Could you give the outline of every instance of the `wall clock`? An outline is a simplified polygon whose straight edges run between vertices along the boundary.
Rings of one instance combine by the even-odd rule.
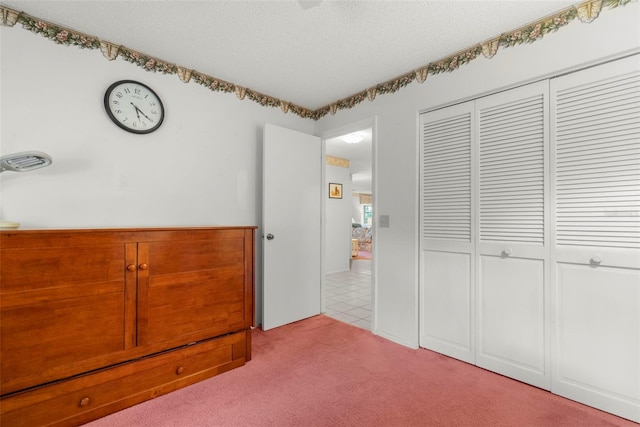
[[[158,95],[149,87],[139,82],[131,80],[122,80],[114,83],[106,90],[104,98],[104,105],[107,113],[113,122],[121,128],[127,131],[138,134],[145,134],[150,133],[158,129],[162,124],[164,117],[164,107]]]

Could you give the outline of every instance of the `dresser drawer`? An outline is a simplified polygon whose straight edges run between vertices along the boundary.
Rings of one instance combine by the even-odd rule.
[[[242,331],[237,333],[206,341],[166,352],[28,391],[9,395],[0,401],[0,424],[4,427],[21,426],[78,425],[197,382],[242,365],[247,361],[247,336],[251,331]]]

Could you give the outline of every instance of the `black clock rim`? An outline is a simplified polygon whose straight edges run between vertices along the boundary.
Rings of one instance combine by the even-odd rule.
[[[136,134],[146,134],[151,133],[158,129],[163,123],[165,115],[165,110],[161,99],[155,91],[147,85],[135,80],[126,79],[124,80],[120,80],[113,83],[109,86],[105,92],[103,102],[105,110],[109,118],[120,128],[128,132]],[[109,103],[108,98],[112,91],[117,87],[126,83],[133,83],[142,86],[151,92],[157,98],[160,105],[161,111],[160,119],[156,125],[148,129],[140,130],[131,129],[123,124],[114,116],[109,107]]]

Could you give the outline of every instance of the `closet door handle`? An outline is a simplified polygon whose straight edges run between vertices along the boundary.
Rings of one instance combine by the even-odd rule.
[[[127,266],[127,270],[131,272],[137,271],[136,270],[136,266],[133,264],[131,264]]]
[[[146,270],[148,269],[148,265],[145,263],[141,264],[139,266],[140,271],[141,270]]]

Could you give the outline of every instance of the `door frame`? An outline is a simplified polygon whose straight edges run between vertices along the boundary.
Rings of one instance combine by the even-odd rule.
[[[321,152],[323,163],[321,174],[322,183],[326,182],[326,140],[350,133],[370,128],[372,135],[372,157],[371,161],[372,171],[372,206],[374,214],[374,225],[377,210],[377,200],[376,196],[377,182],[377,176],[376,172],[377,166],[377,116],[371,117],[320,132],[321,144],[322,142]],[[321,302],[321,313],[325,313],[326,309],[324,290],[326,270],[325,254],[326,244],[326,214],[327,198],[322,196],[321,205],[322,212],[321,217],[321,260],[320,264],[321,272],[321,290],[320,294]],[[377,244],[372,244],[371,277],[371,299],[372,318],[371,333],[377,329],[377,311],[376,307],[377,299],[377,283],[376,279],[377,275]]]

